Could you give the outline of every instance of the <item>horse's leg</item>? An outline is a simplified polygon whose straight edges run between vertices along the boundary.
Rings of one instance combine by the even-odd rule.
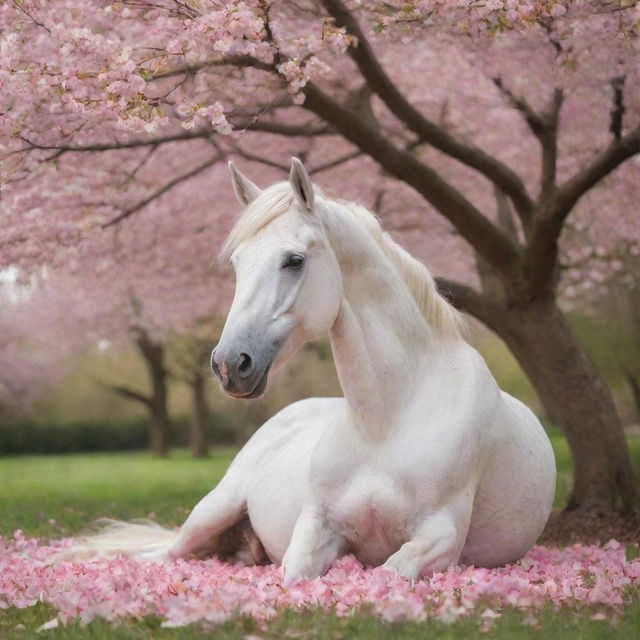
[[[169,547],[141,555],[145,559],[158,559],[187,557],[197,552],[209,550],[215,555],[215,538],[229,529],[241,520],[246,515],[246,496],[242,493],[240,484],[237,479],[237,475],[228,473],[217,486],[197,503],[182,526],[176,539]]]
[[[282,562],[284,573],[284,585],[303,579],[313,579],[324,574],[335,560],[339,557],[345,546],[344,538],[329,529],[325,521],[314,508],[305,508],[301,513],[294,528],[292,537]]]
[[[169,550],[169,557],[185,557],[209,547],[215,551],[215,538],[240,521],[246,512],[246,495],[242,492],[238,482],[234,478],[226,475],[217,486],[197,503],[180,529],[179,535]]]
[[[416,579],[422,575],[427,575],[445,570],[458,562],[465,542],[468,529],[471,508],[468,515],[456,518],[451,511],[442,511],[429,516],[420,526],[413,538],[401,546],[399,550],[390,556],[383,566],[402,576],[412,579]]]

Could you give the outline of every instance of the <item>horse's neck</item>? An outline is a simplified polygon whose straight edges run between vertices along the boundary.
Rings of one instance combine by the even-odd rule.
[[[441,345],[400,276],[378,249],[366,243],[360,244],[349,244],[350,254],[346,261],[337,256],[343,266],[344,296],[341,310],[331,331],[331,344],[341,385],[350,408],[354,427],[366,437],[379,438],[395,426],[408,404],[414,398],[430,367],[436,366]]]

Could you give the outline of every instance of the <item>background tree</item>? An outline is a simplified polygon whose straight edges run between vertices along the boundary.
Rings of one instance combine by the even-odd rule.
[[[127,399],[143,405],[148,414],[149,448],[153,455],[163,457],[168,454],[170,445],[171,425],[168,406],[168,373],[165,362],[165,347],[163,343],[153,338],[141,327],[132,328],[133,340],[145,364],[150,390],[146,393],[121,384],[108,384],[100,383],[107,389]]]
[[[422,256],[428,235],[441,285],[460,308],[474,315],[502,337],[531,379],[547,409],[564,428],[575,462],[575,486],[568,506],[599,511],[637,506],[638,493],[622,431],[608,388],[594,368],[561,309],[558,293],[567,223],[589,217],[613,193],[620,197],[598,215],[621,237],[639,238],[632,208],[620,204],[638,191],[636,156],[640,150],[640,97],[637,3],[421,2],[346,3],[339,0],[208,3],[171,1],[125,3],[27,0],[0,8],[7,30],[1,73],[13,91],[3,98],[3,132],[9,140],[6,194],[8,214],[2,242],[2,263],[32,274],[43,267],[61,269],[83,264],[76,251],[109,264],[115,245],[123,241],[144,251],[126,254],[144,272],[169,269],[188,252],[194,265],[212,250],[219,235],[231,222],[226,201],[211,198],[220,162],[231,155],[263,164],[262,179],[278,176],[288,154],[299,154],[342,196],[357,197],[384,210],[386,226],[402,230],[405,244]],[[203,211],[213,217],[203,226]]]
[[[64,320],[68,317],[68,305],[70,298],[62,299],[43,290],[39,296],[32,296],[33,283],[25,287],[17,284],[12,271],[0,275],[0,419],[29,416],[35,402],[63,379],[86,346],[83,330],[66,332]],[[61,345],[61,349],[51,347]]]
[[[191,453],[194,457],[206,457],[209,451],[208,438],[206,429],[210,412],[207,398],[208,386],[211,376],[209,362],[212,349],[216,342],[215,333],[210,323],[201,323],[199,327],[195,327],[187,334],[172,337],[170,350],[171,369],[174,377],[184,383],[189,389],[191,397],[191,412],[189,418],[189,446]]]
[[[27,412],[32,405],[35,399],[41,395],[58,380],[61,372],[65,370],[63,362],[54,362],[51,352],[43,350],[43,345],[25,335],[22,323],[22,314],[13,309],[9,311],[5,306],[0,313],[0,419],[6,415]]]

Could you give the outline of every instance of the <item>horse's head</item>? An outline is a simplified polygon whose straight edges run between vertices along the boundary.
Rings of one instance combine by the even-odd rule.
[[[257,398],[264,392],[270,369],[286,361],[302,343],[326,335],[338,315],[342,298],[342,280],[340,268],[325,234],[318,210],[321,205],[302,162],[294,158],[292,162],[289,183],[276,183],[263,191],[244,176],[230,163],[231,176],[236,196],[245,210],[227,241],[227,250],[236,275],[235,296],[219,342],[211,355],[211,366],[226,393],[237,398]]]

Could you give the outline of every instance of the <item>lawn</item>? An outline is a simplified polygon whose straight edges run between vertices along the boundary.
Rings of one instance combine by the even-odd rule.
[[[180,524],[194,505],[221,479],[236,450],[231,449],[216,449],[207,459],[193,459],[184,451],[173,452],[167,459],[153,458],[146,453],[78,454],[0,458],[0,534],[6,535],[19,528],[29,534],[60,537],[80,531],[96,518],[109,517],[125,519],[149,517],[165,524]]]
[[[193,460],[182,450],[163,460],[154,459],[143,453],[96,454],[0,458],[0,535],[9,535],[18,527],[30,535],[58,538],[80,531],[95,518],[102,516],[125,518],[149,517],[165,524],[178,524],[184,519],[189,510],[222,476],[234,453],[233,449],[218,449],[207,459]],[[251,634],[266,638],[292,637],[309,638],[411,638],[432,637],[438,639],[473,637],[480,633],[478,618],[470,618],[447,626],[439,622],[387,624],[366,613],[344,618],[314,610],[301,613],[286,612],[273,619],[266,629],[257,630],[252,620],[237,620],[208,632],[197,626],[173,630],[161,628],[158,619],[147,618],[118,626],[96,621],[85,627],[77,623],[46,633],[51,638],[241,638]],[[616,623],[590,619],[592,612],[545,611],[533,622],[517,611],[506,611],[491,630],[481,637],[510,638],[540,637],[549,638],[629,638],[640,633],[640,602],[636,601]],[[33,630],[56,614],[47,606],[39,605],[29,609],[0,610],[0,638],[33,638]],[[557,432],[551,431],[559,470],[557,505],[562,504],[570,485],[571,469],[566,443]],[[636,467],[640,469],[640,438],[631,440],[632,453]]]

